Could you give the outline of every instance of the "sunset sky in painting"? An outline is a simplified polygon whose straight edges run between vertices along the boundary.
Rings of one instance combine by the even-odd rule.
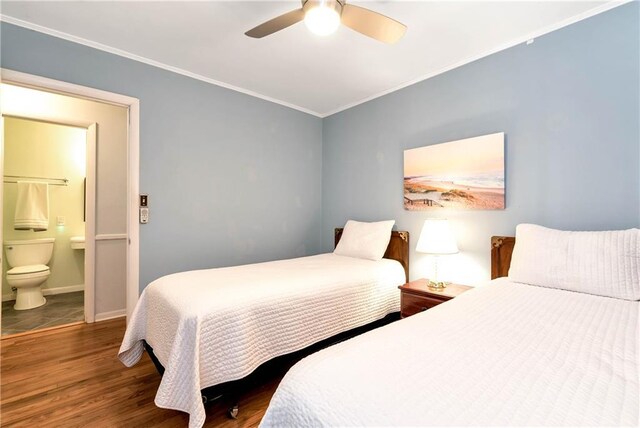
[[[447,143],[433,145],[404,151],[404,177],[431,175],[464,176],[480,173],[500,171],[504,170],[504,133],[499,133],[471,138]]]

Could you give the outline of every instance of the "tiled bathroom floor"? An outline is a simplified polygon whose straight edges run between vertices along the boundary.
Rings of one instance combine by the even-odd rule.
[[[17,311],[13,309],[14,301],[3,302],[1,315],[2,335],[14,334],[71,323],[84,320],[84,291],[46,296],[47,302],[42,307],[21,311]]]

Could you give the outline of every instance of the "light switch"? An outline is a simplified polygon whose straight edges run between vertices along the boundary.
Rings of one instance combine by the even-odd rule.
[[[57,226],[64,226],[66,220],[64,216],[57,216]]]

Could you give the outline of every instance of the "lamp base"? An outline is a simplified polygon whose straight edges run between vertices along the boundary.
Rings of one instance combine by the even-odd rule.
[[[446,282],[438,281],[432,281],[430,279],[428,285],[429,289],[436,291],[442,291],[446,288],[448,284]]]

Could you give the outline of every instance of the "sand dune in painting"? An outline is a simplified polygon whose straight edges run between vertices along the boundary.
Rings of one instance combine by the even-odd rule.
[[[504,188],[476,187],[457,184],[450,182],[432,181],[422,180],[419,178],[407,178],[404,182],[404,207],[408,210],[423,210],[427,207],[431,206],[436,207],[466,209],[504,209]]]

